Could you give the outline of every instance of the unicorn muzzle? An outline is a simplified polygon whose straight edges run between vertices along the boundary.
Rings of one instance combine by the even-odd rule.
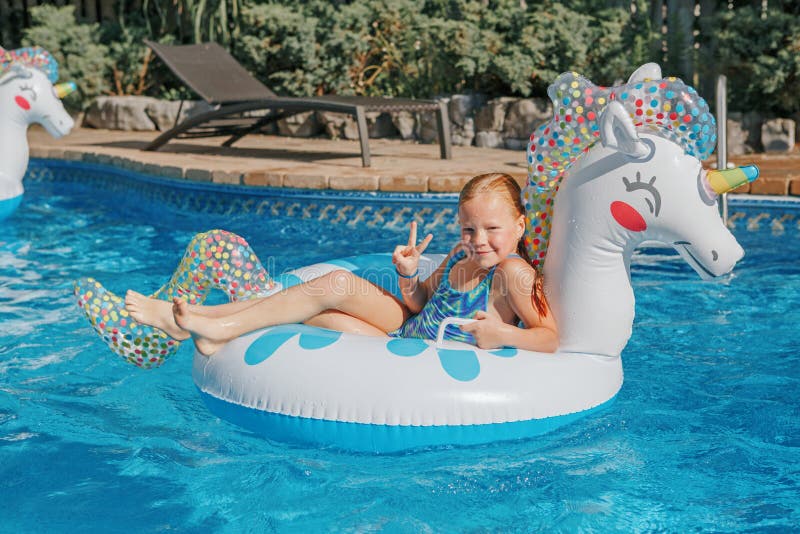
[[[73,92],[78,88],[75,83],[70,81],[58,84],[53,86],[55,93],[59,99],[62,99]]]
[[[709,189],[718,194],[723,194],[753,181],[757,179],[759,175],[759,170],[757,166],[753,165],[748,165],[730,169],[708,171],[706,175],[706,181]]]

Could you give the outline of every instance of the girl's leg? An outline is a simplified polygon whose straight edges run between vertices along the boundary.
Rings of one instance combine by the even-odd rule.
[[[327,310],[305,321],[306,325],[314,326],[336,331],[378,337],[385,336],[386,332],[360,319],[335,310]]]
[[[304,322],[328,310],[334,310],[355,318],[385,333],[400,327],[410,314],[406,306],[390,293],[376,285],[347,271],[334,271],[316,279],[273,295],[260,301],[251,307],[221,318],[210,318],[192,312],[186,302],[178,299],[174,300],[175,321],[180,327],[193,333],[198,350],[205,354],[213,354],[221,345],[234,338],[257,329],[278,324]]]
[[[180,341],[188,339],[189,334],[175,324],[172,312],[172,299],[179,298],[198,305],[203,303],[212,288],[223,291],[232,302],[219,306],[203,308],[204,312],[214,316],[230,314],[252,304],[248,301],[274,285],[253,251],[244,238],[232,233],[221,230],[212,230],[194,236],[188,245],[181,261],[168,282],[150,297],[128,290],[125,299],[125,308],[138,323],[160,329],[170,337]]]
[[[174,339],[181,341],[190,338],[190,333],[178,326],[175,322],[172,309],[173,303],[147,296],[129,289],[125,296],[125,308],[130,314],[133,319],[142,324],[158,328]],[[189,311],[208,317],[223,317],[245,309],[259,302],[264,297],[259,297],[248,300],[231,302],[219,305],[206,306],[189,304]]]

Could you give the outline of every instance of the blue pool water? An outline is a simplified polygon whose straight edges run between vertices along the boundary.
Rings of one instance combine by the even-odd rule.
[[[21,207],[0,232],[0,524],[3,531],[351,532],[624,531],[790,531],[800,523],[800,423],[798,333],[800,311],[800,210],[762,206],[733,209],[734,232],[748,254],[733,274],[718,282],[702,282],[678,257],[658,249],[638,254],[632,271],[638,304],[633,336],[623,355],[626,381],[614,404],[600,413],[536,439],[476,447],[429,450],[400,455],[375,456],[289,446],[264,440],[210,415],[191,381],[191,348],[187,345],[160,369],[146,372],[125,364],[102,346],[74,305],[72,280],[91,274],[119,294],[129,287],[152,291],[167,278],[192,234],[218,226],[245,235],[273,272],[334,257],[389,249],[404,239],[409,212],[371,209],[358,224],[346,224],[360,210],[357,198],[338,200],[329,208],[318,198],[306,217],[290,202],[245,203],[173,190],[162,194],[99,169],[80,179],[48,176],[39,162]],[[449,215],[435,222],[438,208],[425,216],[435,235],[432,252],[444,252],[456,236]]]

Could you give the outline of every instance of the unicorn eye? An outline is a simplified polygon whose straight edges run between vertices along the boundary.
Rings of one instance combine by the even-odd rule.
[[[642,181],[641,173],[637,171],[636,176],[636,181],[632,182],[626,177],[622,178],[624,184],[627,192],[633,192],[639,190],[643,190],[653,196],[652,199],[646,197],[645,200],[651,213],[657,218],[659,214],[661,205],[661,196],[658,190],[655,186],[656,177],[654,176],[647,182]]]
[[[36,92],[33,88],[33,86],[25,85],[21,85],[19,88],[20,92],[25,92],[29,93],[30,97],[33,101],[36,101],[37,97]]]

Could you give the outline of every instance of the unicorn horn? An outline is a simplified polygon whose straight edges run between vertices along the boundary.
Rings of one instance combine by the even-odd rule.
[[[758,178],[759,174],[759,168],[753,164],[732,169],[718,170],[712,170],[707,173],[707,182],[711,189],[718,194],[726,193],[745,184],[752,182]]]
[[[55,85],[54,88],[55,92],[59,99],[63,99],[66,96],[75,91],[77,87],[75,83],[70,81],[71,82],[67,82]]]

